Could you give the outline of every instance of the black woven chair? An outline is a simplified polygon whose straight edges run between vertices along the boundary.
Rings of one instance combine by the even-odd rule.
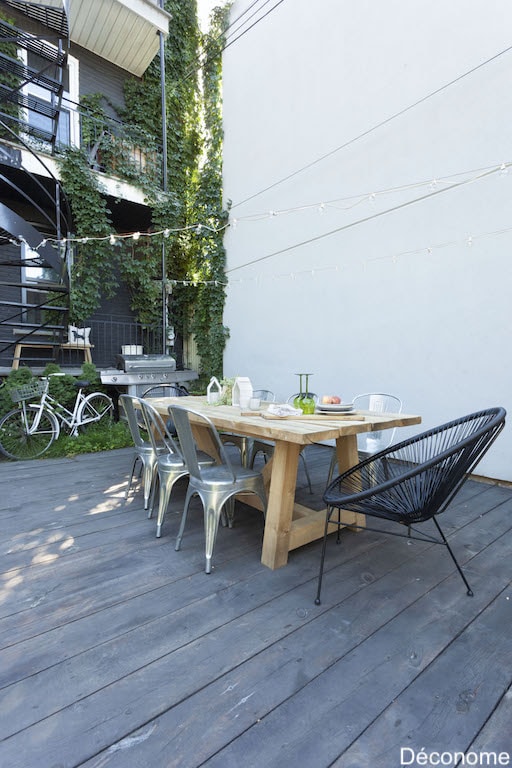
[[[337,525],[338,541],[341,526],[341,510],[349,510],[369,516],[396,522],[407,527],[407,534],[379,529],[368,529],[438,543],[446,546],[466,586],[468,596],[473,594],[436,517],[443,512],[505,425],[506,412],[501,406],[471,414],[432,429],[396,444],[366,459],[342,474],[328,485],[323,497],[327,510],[317,592],[315,603],[319,606],[324,566],[326,545],[329,525]],[[431,519],[434,523],[441,538],[417,531],[412,526]]]

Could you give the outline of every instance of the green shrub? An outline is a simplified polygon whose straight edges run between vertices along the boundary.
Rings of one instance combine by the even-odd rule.
[[[134,444],[125,420],[115,423],[105,417],[102,421],[88,425],[86,430],[73,438],[63,429],[59,437],[44,454],[41,459],[73,456],[84,453],[103,451],[127,447]],[[50,377],[50,394],[69,409],[73,408],[77,392],[75,384],[77,379],[69,374],[63,373],[58,365],[51,363],[45,367],[43,375],[47,376],[53,373],[63,374]],[[16,371],[11,371],[0,388],[0,417],[15,407],[10,394],[11,390],[39,378],[34,376],[29,368],[23,367]],[[83,375],[80,379],[90,381],[86,391],[106,391],[100,380],[96,367],[90,363],[84,363],[82,367]]]
[[[28,383],[33,380],[33,375],[29,368],[23,367],[15,371],[11,371],[0,388],[0,417],[14,408],[15,406],[10,394],[11,390]]]
[[[112,450],[127,447],[133,444],[127,424],[123,421],[115,423],[106,420],[105,424],[101,422],[89,425],[86,431],[73,438],[66,433],[62,433],[41,458],[58,458],[75,456],[81,454]]]

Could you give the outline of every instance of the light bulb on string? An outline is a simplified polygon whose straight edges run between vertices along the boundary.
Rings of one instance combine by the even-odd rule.
[[[163,234],[164,238],[168,238],[170,235],[170,230],[167,228],[163,230]]]
[[[134,232],[132,235],[132,239],[135,241],[139,240],[141,232]]]
[[[116,239],[114,235],[115,234],[111,234],[109,238],[109,241],[111,245],[115,245],[116,243]]]
[[[508,168],[506,164],[504,163],[502,163],[500,167],[500,175],[503,176],[504,176],[508,175]]]

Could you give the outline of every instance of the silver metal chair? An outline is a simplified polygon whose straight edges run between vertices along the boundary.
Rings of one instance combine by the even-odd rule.
[[[236,466],[231,463],[218,432],[210,419],[190,408],[171,404],[169,411],[177,430],[181,449],[189,471],[189,483],[180,528],[174,549],[180,549],[190,502],[193,496],[198,495],[203,505],[205,532],[205,572],[210,574],[214,546],[223,507],[240,494],[257,494],[266,509],[266,496],[262,474],[242,466]],[[212,466],[201,466],[200,457],[192,429],[191,421],[207,431],[210,440],[215,447],[218,457],[217,465]]]
[[[394,395],[383,393],[367,393],[356,396],[353,400],[353,405],[356,410],[366,410],[375,413],[401,413],[402,409],[402,402],[400,398]],[[390,430],[383,430],[372,432],[357,434],[358,453],[360,460],[380,451],[385,449],[392,444],[397,428]],[[330,483],[336,466],[336,452],[334,449],[329,469],[328,478],[328,483]]]
[[[156,410],[149,401],[142,399],[140,405],[150,440],[155,451],[158,455],[155,469],[158,477],[159,497],[156,536],[160,537],[163,523],[174,484],[181,478],[188,475],[188,469],[184,458],[178,444],[173,438],[160,414]],[[214,465],[216,460],[202,452],[199,460],[201,466]],[[156,478],[153,479],[152,490],[148,516],[152,517],[156,486]],[[163,446],[164,452],[159,451]]]
[[[142,482],[144,502],[144,510],[148,509],[157,459],[160,454],[167,450],[164,445],[157,449],[153,445],[145,428],[145,424],[141,415],[140,404],[143,399],[123,393],[119,398],[119,402],[125,412],[134,446],[134,451],[130,477],[126,494],[126,499],[128,498],[136,472],[136,467],[140,462],[140,473],[142,477]],[[135,402],[139,407],[135,408]]]
[[[190,395],[187,388],[177,383],[172,384],[165,384],[153,385],[146,390],[142,396],[145,399],[168,397],[181,397]],[[176,437],[176,432],[171,419],[169,418],[166,423],[167,429],[173,437]]]
[[[189,394],[188,390],[182,385],[176,383],[174,384],[164,384],[154,385],[145,390],[142,396],[145,398],[170,397],[188,396]]]
[[[253,392],[253,398],[257,398],[264,402],[275,402],[275,394],[271,390],[265,389],[254,389]]]
[[[246,436],[233,433],[226,433],[222,432],[220,435],[221,439],[224,444],[234,444],[240,451],[241,462],[243,466],[247,466],[252,468],[253,460],[253,453],[254,439]],[[253,397],[258,398],[264,402],[275,402],[275,395],[272,391],[265,389],[257,389],[253,391]]]
[[[258,453],[262,453],[264,457],[265,463],[273,454],[274,448],[274,444],[270,442],[261,440],[253,440],[250,451],[248,462],[248,466],[252,468],[256,457]],[[310,493],[313,493],[311,480],[307,464],[307,460],[303,450],[299,455],[302,461]],[[296,393],[287,398],[287,403],[293,405],[294,399],[301,393]],[[317,403],[319,398],[315,393],[307,393],[310,398],[314,399],[315,403]]]

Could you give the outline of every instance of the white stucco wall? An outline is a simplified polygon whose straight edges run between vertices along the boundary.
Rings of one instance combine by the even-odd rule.
[[[286,0],[224,52],[225,198],[232,201],[231,226],[226,237],[229,282],[225,318],[231,334],[225,354],[225,375],[246,375],[284,398],[297,389],[296,371],[313,372],[309,387],[318,393],[337,393],[347,400],[364,391],[389,391],[402,396],[405,412],[422,414],[423,427],[399,431],[398,438],[481,408],[502,404],[512,413],[511,364],[510,360],[512,271],[512,166],[506,174],[498,169],[512,160],[512,52],[501,53],[510,45],[512,7],[507,0],[316,0]],[[477,470],[487,476],[512,481],[512,431],[509,425]],[[234,20],[251,4],[240,0],[231,7]]]

